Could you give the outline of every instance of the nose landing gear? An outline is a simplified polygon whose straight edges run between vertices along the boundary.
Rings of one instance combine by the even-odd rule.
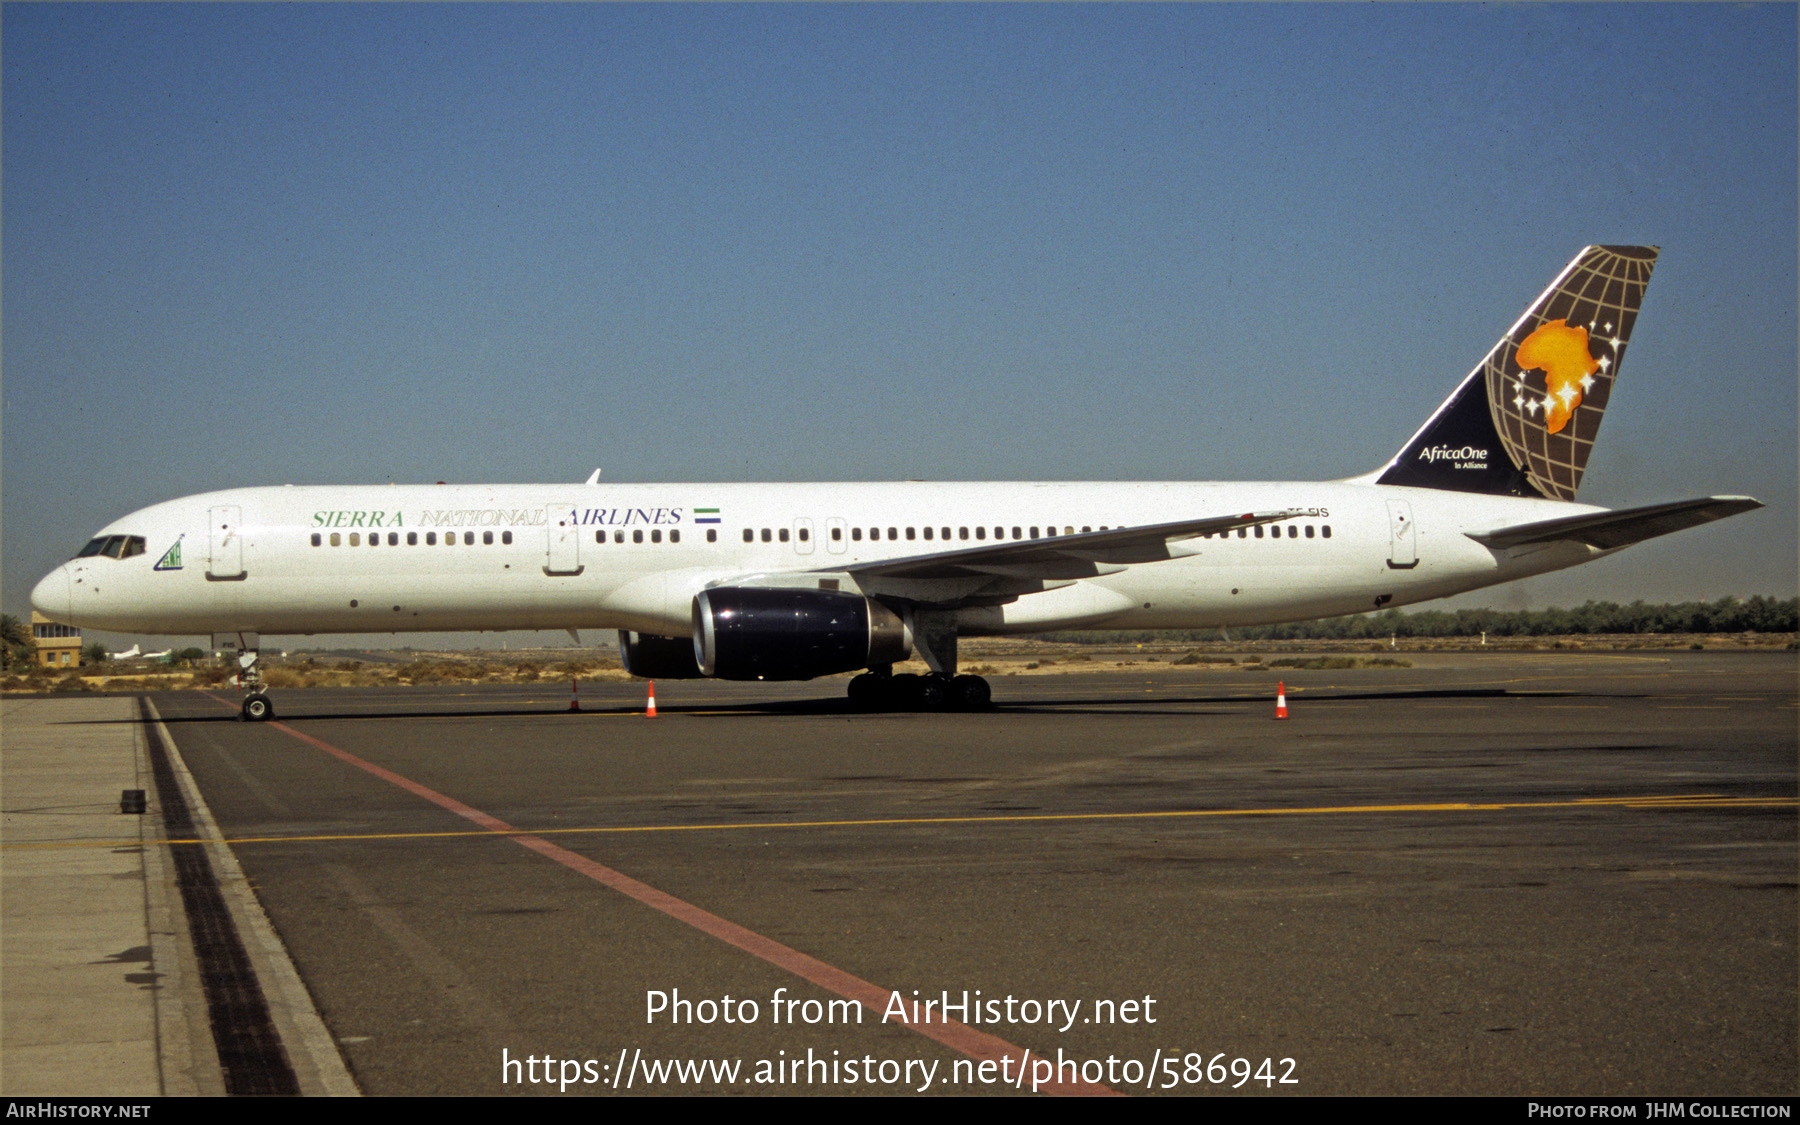
[[[259,661],[259,634],[246,632],[226,635],[222,647],[236,648],[239,669],[238,683],[248,691],[242,703],[240,715],[243,720],[257,722],[270,720],[275,716],[272,701],[264,689]]]

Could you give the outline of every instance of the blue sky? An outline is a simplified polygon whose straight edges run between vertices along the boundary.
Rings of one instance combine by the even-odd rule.
[[[132,5],[4,5],[0,297],[5,609],[23,615],[31,583],[108,520],[156,500],[239,484],[579,480],[600,465],[609,481],[876,479],[1307,479],[1352,475],[1384,462],[1582,244],[1655,242],[1662,255],[1580,499],[1609,506],[1749,492],[1770,510],[1636,548],[1617,559],[1463,600],[1510,606],[1796,592],[1797,9],[1792,5]]]

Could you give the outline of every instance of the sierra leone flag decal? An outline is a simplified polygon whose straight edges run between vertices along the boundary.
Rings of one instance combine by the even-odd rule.
[[[693,510],[696,524],[721,524],[720,508],[694,508]]]

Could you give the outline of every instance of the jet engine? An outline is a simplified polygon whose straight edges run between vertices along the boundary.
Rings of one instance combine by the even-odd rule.
[[[699,593],[693,602],[694,651],[702,675],[735,680],[802,680],[904,660],[911,652],[911,635],[901,617],[883,604],[859,594],[807,588],[720,587]]]
[[[632,675],[649,679],[676,679],[701,678],[702,674],[696,662],[696,649],[690,637],[667,637],[621,630],[618,634],[619,652],[626,671]]]

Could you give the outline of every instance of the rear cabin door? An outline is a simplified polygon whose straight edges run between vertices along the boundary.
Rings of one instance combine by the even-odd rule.
[[[1415,527],[1409,502],[1402,500],[1388,500],[1387,505],[1390,521],[1390,551],[1388,566],[1394,569],[1410,569],[1417,566],[1418,562]]]

